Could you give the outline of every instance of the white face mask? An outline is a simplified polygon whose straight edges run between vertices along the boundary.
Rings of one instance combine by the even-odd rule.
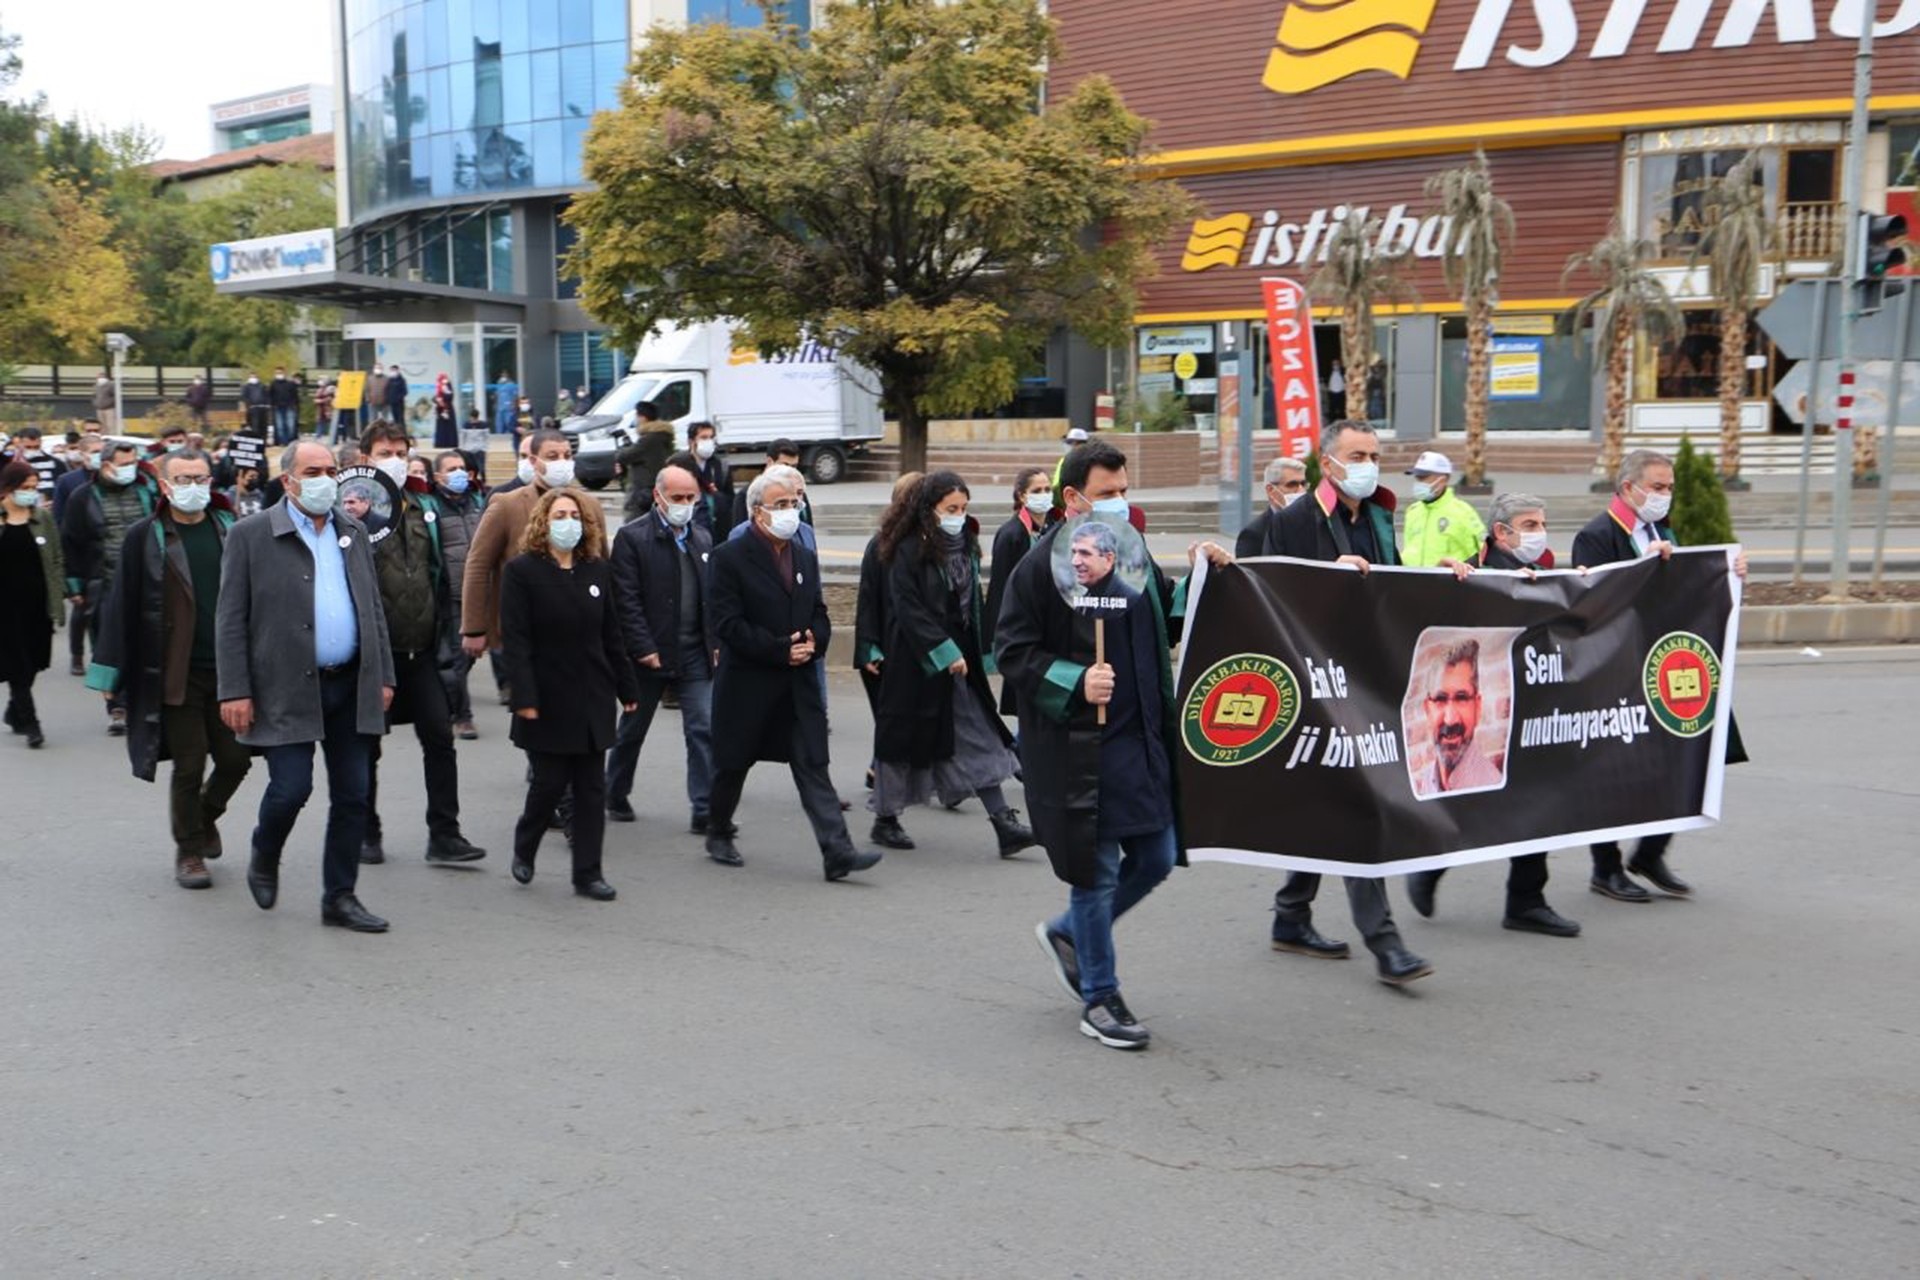
[[[1344,478],[1336,482],[1339,488],[1348,496],[1358,500],[1364,500],[1372,496],[1378,487],[1379,467],[1376,462],[1364,461],[1344,464]]]
[[[179,484],[172,486],[169,498],[170,505],[180,511],[191,514],[204,510],[210,502],[211,494],[210,484]]]
[[[703,461],[709,460],[714,454],[716,450],[716,442],[710,438],[704,438],[695,443],[694,449],[695,456]]]
[[[801,523],[798,509],[770,511],[768,529],[773,536],[782,541],[787,541],[794,537]]]
[[[1665,519],[1671,509],[1671,494],[1646,492],[1643,500],[1638,509],[1638,513],[1643,521],[1649,524],[1656,524]]]
[[[1510,550],[1511,554],[1523,563],[1530,565],[1537,563],[1547,550],[1548,534],[1544,531],[1518,532],[1517,542]]]
[[[556,459],[545,462],[544,481],[549,488],[564,488],[573,484],[575,477],[575,463],[570,459]]]
[[[374,467],[393,481],[396,486],[404,488],[407,481],[407,460],[403,457],[390,457],[373,462]]]
[[[1305,496],[1305,491],[1295,491],[1291,492],[1283,492],[1281,499],[1281,508],[1284,509],[1288,507]]]
[[[1024,496],[1024,505],[1026,510],[1036,516],[1044,516],[1049,513],[1052,507],[1052,496],[1050,492],[1030,492]]]
[[[696,505],[688,503],[686,504],[667,504],[660,508],[667,523],[674,528],[683,528],[692,521]]]
[[[517,464],[517,477],[522,484],[532,484],[535,479],[535,470],[533,462],[528,458],[522,457]]]
[[[1422,502],[1430,502],[1437,498],[1438,492],[1433,484],[1423,481],[1415,481],[1412,487],[1412,492],[1415,499]]]

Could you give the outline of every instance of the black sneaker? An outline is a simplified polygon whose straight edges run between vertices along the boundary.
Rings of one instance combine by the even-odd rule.
[[[1083,1001],[1079,986],[1079,974],[1076,949],[1072,940],[1065,935],[1051,930],[1046,920],[1035,925],[1034,934],[1043,952],[1052,964],[1057,981],[1072,1000]]]
[[[1135,1019],[1121,997],[1117,993],[1103,1001],[1087,1004],[1084,1008],[1080,1026],[1082,1034],[1096,1039],[1105,1046],[1118,1049],[1135,1050],[1147,1047],[1151,1037],[1149,1031]]]
[[[608,819],[615,822],[628,823],[636,821],[637,815],[629,801],[624,799],[607,801],[606,810]]]
[[[357,860],[363,865],[381,865],[387,860],[380,837],[372,837],[363,841]]]
[[[708,814],[695,813],[690,816],[689,829],[691,833],[704,835],[708,833],[710,825],[710,820]]]
[[[457,835],[446,839],[435,838],[430,840],[425,856],[427,862],[437,864],[448,864],[472,862],[485,859],[486,849],[474,845],[463,836]]]

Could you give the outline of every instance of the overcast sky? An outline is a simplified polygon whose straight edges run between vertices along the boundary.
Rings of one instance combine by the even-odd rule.
[[[105,128],[141,123],[161,137],[163,158],[198,159],[212,150],[208,108],[213,102],[253,96],[299,84],[331,84],[330,11],[327,0],[290,0],[265,5],[256,0],[0,0],[0,29],[22,37],[23,75],[13,91],[16,96],[44,93],[53,112],[60,117],[79,115]]]

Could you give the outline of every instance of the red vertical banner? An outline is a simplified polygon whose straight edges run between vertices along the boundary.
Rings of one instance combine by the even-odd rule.
[[[1281,456],[1305,460],[1317,448],[1322,429],[1321,399],[1309,300],[1306,291],[1296,282],[1282,278],[1262,278],[1261,285],[1266,314],[1269,355],[1269,376],[1272,385]]]

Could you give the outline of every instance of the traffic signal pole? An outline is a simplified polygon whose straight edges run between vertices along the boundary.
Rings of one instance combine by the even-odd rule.
[[[1850,569],[1850,535],[1854,448],[1853,397],[1855,382],[1853,359],[1853,326],[1858,310],[1857,286],[1864,250],[1859,226],[1864,194],[1864,153],[1868,140],[1874,30],[1877,17],[1876,0],[1865,0],[1855,61],[1852,109],[1843,176],[1844,191],[1843,308],[1838,341],[1839,393],[1835,425],[1834,489],[1832,506],[1833,540],[1828,598],[1846,599]]]

